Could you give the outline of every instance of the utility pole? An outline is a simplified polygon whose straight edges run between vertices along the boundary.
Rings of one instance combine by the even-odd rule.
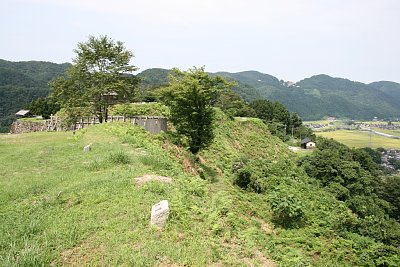
[[[369,143],[368,147],[370,147],[371,149],[372,145],[372,131],[370,127],[369,129]]]

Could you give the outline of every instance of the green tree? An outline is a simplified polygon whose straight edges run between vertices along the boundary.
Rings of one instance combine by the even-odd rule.
[[[399,221],[400,221],[400,175],[391,175],[393,176],[388,176],[384,177],[384,178],[380,184],[380,196],[391,204],[394,208],[391,212],[392,216]]]
[[[134,76],[130,73],[138,69],[134,66],[130,65],[130,61],[133,56],[132,52],[126,49],[121,41],[114,41],[106,36],[101,36],[98,38],[90,36],[88,41],[79,43],[77,47],[74,51],[77,54],[72,66],[65,75],[57,78],[50,83],[52,91],[52,96],[63,108],[72,109],[76,107],[89,107],[93,115],[97,116],[100,122],[107,121],[108,107],[113,103],[117,102],[132,101],[136,91],[139,79]]]
[[[236,93],[230,89],[229,89],[222,91],[221,94],[220,93],[216,106],[220,108],[224,113],[231,117],[256,117],[256,114],[254,110]]]
[[[53,99],[41,97],[33,101],[26,106],[26,108],[30,110],[32,114],[40,115],[45,119],[49,119],[51,115],[51,114],[55,114],[56,112],[60,110],[60,106],[56,103],[55,103]]]
[[[261,100],[260,98],[260,100],[256,100],[250,103],[250,107],[252,107],[256,113],[257,117],[265,121],[272,121],[274,118],[274,103],[266,99]]]
[[[169,86],[161,89],[158,92],[161,101],[171,108],[171,121],[175,126],[178,133],[186,137],[191,152],[195,154],[201,149],[207,147],[212,141],[214,137],[213,130],[214,111],[213,106],[216,102],[219,94],[221,90],[228,88],[232,85],[220,77],[211,77],[205,72],[204,67],[199,68],[194,68],[187,71],[181,71],[178,69],[173,69],[169,77]]]
[[[382,148],[378,149],[373,149],[369,147],[364,147],[366,148],[361,148],[359,149],[363,150],[370,155],[370,156],[375,163],[380,164],[382,163],[382,152],[386,150]]]
[[[302,120],[297,113],[290,113],[286,107],[282,103],[278,102],[273,102],[269,100],[265,99],[259,99],[261,100],[256,100],[250,103],[250,107],[255,111],[257,117],[261,119],[268,124],[269,129],[272,134],[280,138],[285,141],[287,140],[289,135],[292,135],[299,138],[310,137],[315,140],[315,136],[312,131],[312,130],[302,124]]]

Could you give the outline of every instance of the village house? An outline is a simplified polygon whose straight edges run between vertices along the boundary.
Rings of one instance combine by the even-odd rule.
[[[306,139],[301,140],[301,148],[306,149],[314,149],[316,147],[316,143],[314,142],[309,138],[304,138]]]
[[[29,117],[32,115],[30,111],[31,110],[20,110],[16,113],[15,114],[16,116],[20,118]]]

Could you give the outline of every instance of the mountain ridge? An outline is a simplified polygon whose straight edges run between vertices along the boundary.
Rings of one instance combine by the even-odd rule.
[[[282,80],[272,75],[253,70],[232,73],[225,71],[210,73],[210,75],[219,75],[238,84],[232,89],[248,102],[258,99],[267,99],[281,102],[292,112],[296,112],[305,120],[314,120],[331,116],[345,118],[370,120],[375,117],[386,119],[400,119],[400,84],[392,81],[378,81],[367,84],[344,78],[333,77],[326,74],[319,74],[306,78],[295,83]],[[14,118],[13,114],[35,98],[47,96],[50,91],[47,83],[54,78],[64,73],[71,66],[70,62],[60,64],[44,61],[24,61],[16,62],[0,59],[0,131],[7,131],[8,126]],[[145,92],[154,88],[167,84],[170,70],[162,68],[149,68],[136,75],[142,78],[141,93]]]
[[[331,116],[345,118],[370,120],[376,117],[387,119],[395,119],[400,117],[400,84],[393,82],[378,82],[367,84],[344,78],[332,77],[326,74],[320,74],[309,77],[295,83],[281,80],[271,75],[262,73],[258,71],[243,71],[235,73],[223,72],[209,73],[212,75],[219,75],[238,84],[232,89],[248,102],[258,99],[269,99],[273,101],[278,101],[287,106],[290,111],[298,113],[304,119],[313,120]],[[162,83],[154,83],[154,87],[162,86]],[[146,81],[147,77],[142,73],[141,77]]]

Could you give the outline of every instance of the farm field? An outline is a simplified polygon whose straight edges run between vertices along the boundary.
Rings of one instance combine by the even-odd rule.
[[[371,124],[382,125],[386,125],[389,123],[386,121],[355,121],[355,123]],[[400,125],[400,122],[399,122],[395,121],[397,122],[392,122],[393,125]]]
[[[400,136],[400,129],[392,130],[383,129],[377,128],[371,128],[372,130],[383,133],[392,135],[396,136]]]
[[[339,131],[325,132],[315,132],[316,135],[328,138],[332,138],[350,147],[357,147],[355,148],[368,147],[375,148],[382,147],[387,149],[392,148],[396,149],[400,149],[400,139],[394,139],[381,136],[375,134],[371,134],[368,132],[356,130],[337,130]],[[379,130],[380,132],[384,132],[383,130]]]

